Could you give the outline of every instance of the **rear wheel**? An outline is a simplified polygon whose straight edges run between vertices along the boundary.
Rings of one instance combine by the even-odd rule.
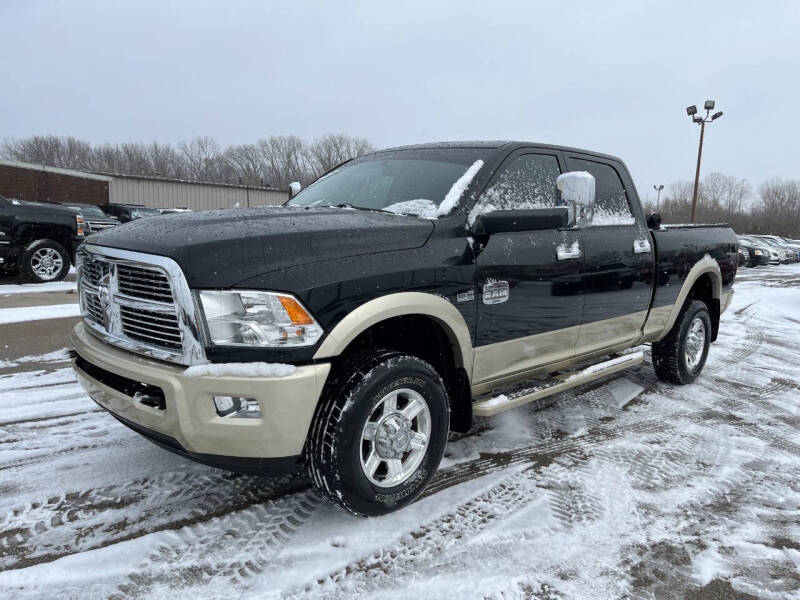
[[[383,350],[357,356],[338,369],[327,385],[311,426],[306,454],[310,475],[321,493],[350,512],[363,516],[374,516],[388,513],[408,505],[416,499],[436,472],[445,448],[449,426],[449,408],[444,383],[432,366],[417,357],[393,351]]]
[[[653,344],[652,349],[653,366],[658,378],[676,384],[687,384],[693,382],[703,369],[707,358],[712,332],[710,314],[705,303],[694,299],[685,305],[668,335],[660,341]]]
[[[70,266],[70,257],[65,248],[57,242],[47,239],[40,239],[30,243],[21,254],[19,263],[22,271],[28,280],[38,283],[52,282],[63,280],[69,272]]]

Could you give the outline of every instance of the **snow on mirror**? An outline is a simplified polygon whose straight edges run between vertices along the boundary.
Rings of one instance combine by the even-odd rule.
[[[586,211],[590,210],[594,204],[595,198],[595,177],[586,171],[574,171],[560,174],[556,181],[556,185],[566,203],[573,204],[581,207]]]

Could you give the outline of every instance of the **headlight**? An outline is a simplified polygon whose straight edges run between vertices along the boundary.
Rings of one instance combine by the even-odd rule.
[[[317,342],[323,334],[323,330],[301,303],[291,295],[278,293],[255,291],[199,291],[198,295],[205,317],[208,335],[212,344],[227,346],[294,347],[310,346]]]
[[[75,215],[76,223],[76,236],[80,237],[84,236],[86,232],[84,218],[79,215]]]

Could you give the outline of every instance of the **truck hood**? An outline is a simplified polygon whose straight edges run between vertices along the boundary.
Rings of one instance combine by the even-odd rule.
[[[330,208],[274,207],[257,209],[232,209],[176,214],[140,219],[91,235],[91,244],[165,256],[173,259],[182,267],[191,288],[230,288],[246,280],[269,272],[331,259],[417,248],[424,244],[433,230],[433,223],[428,220],[379,212]]]

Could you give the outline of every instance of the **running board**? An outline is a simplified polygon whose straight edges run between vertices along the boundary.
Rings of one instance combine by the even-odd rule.
[[[643,361],[643,352],[639,351],[620,356],[573,371],[567,371],[539,381],[537,385],[527,386],[513,385],[514,391],[504,395],[501,390],[495,390],[478,398],[473,402],[472,409],[473,415],[480,416],[491,416],[499,413],[566,390],[603,377],[639,364]]]

